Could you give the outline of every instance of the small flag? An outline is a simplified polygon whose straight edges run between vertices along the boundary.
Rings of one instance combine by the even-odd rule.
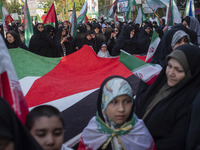
[[[87,13],[87,0],[86,0],[81,10],[77,19],[78,26],[81,25],[84,20]]]
[[[4,36],[7,31],[8,33],[9,28],[8,30],[8,24],[12,22],[13,21],[15,21],[13,19],[6,9],[2,4],[0,1],[0,11],[3,24]]]
[[[154,30],[151,41],[148,51],[147,56],[145,62],[148,63],[150,62],[155,52],[160,41],[160,39],[156,32],[156,30]]]
[[[156,10],[158,8],[165,8],[166,6],[162,1],[158,0],[146,0],[147,3],[151,9]]]
[[[57,30],[58,29],[58,25],[56,11],[55,10],[54,3],[53,3],[50,8],[49,11],[48,11],[46,16],[43,22],[44,25],[48,25],[47,24],[51,25]]]
[[[137,16],[135,21],[136,25],[137,23],[141,25],[142,25],[142,15],[143,17],[142,13],[142,9],[140,5],[139,8]]]
[[[124,51],[121,51],[119,61],[123,64],[135,75],[149,85],[150,85],[154,82],[161,70],[161,69],[162,68],[157,65],[152,64],[143,62],[143,61],[132,55],[131,55]]]
[[[186,7],[185,6],[184,16],[190,16],[195,17],[195,11],[194,4],[194,0],[187,0]]]
[[[108,12],[106,22],[110,21],[111,20],[115,20],[116,13],[117,7],[117,0],[115,0],[110,7]]]
[[[131,12],[135,10],[136,8],[136,4],[135,0],[129,0],[128,3],[128,7],[126,12],[125,19],[127,21],[131,20]]]
[[[75,37],[75,36],[77,32],[77,23],[76,12],[75,3],[74,1],[73,10],[70,20],[71,24],[71,31],[70,32],[71,36]]]
[[[24,24],[25,31],[24,35],[25,33],[24,37],[24,41],[26,46],[29,47],[29,43],[31,38],[33,34],[33,28],[31,18],[29,11],[28,4],[27,5],[27,0],[26,0],[24,4],[25,5],[24,10],[24,22],[23,20]]]
[[[26,117],[28,113],[28,106],[26,102],[25,98],[22,92],[16,73],[6,46],[3,39],[1,35],[0,36],[0,77],[0,96],[6,99],[12,108],[15,112],[19,119],[24,123],[25,123]]]

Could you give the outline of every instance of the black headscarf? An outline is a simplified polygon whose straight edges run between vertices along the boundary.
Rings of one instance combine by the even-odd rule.
[[[42,56],[51,57],[56,57],[56,53],[54,41],[52,39],[50,35],[43,30],[41,33],[37,28],[39,25],[44,25],[41,23],[39,23],[35,26],[34,31],[34,35],[31,37],[29,45],[29,50],[32,52]]]
[[[176,28],[174,29],[169,30],[167,33],[165,33],[160,42],[153,57],[151,61],[151,63],[157,64],[161,64],[159,65],[164,66],[166,64],[165,57],[173,51],[173,50],[171,46],[172,39],[174,34],[179,30],[181,29]]]
[[[193,42],[193,44],[198,46],[198,42],[197,33],[194,31],[185,27],[184,25],[180,23],[180,24],[175,25],[174,28],[178,28],[184,31],[189,35],[191,42],[192,44]]]
[[[18,34],[16,34],[16,32],[12,30],[9,30],[6,34],[7,37],[7,34],[11,34],[14,38],[14,42],[13,43],[9,43],[7,39],[5,39],[5,42],[8,49],[17,48],[22,48],[28,50],[28,47],[24,44],[22,42]]]
[[[62,48],[61,44],[62,32],[63,30],[67,30],[68,29],[64,26],[63,26],[59,28],[57,32],[55,40],[56,44],[57,56],[60,57],[64,56],[63,48]],[[69,41],[63,43],[64,46],[66,50],[66,55],[70,54],[74,52],[72,46],[72,45],[70,40],[67,40]],[[66,35],[63,36],[67,36],[67,32]]]
[[[17,150],[42,150],[42,149],[22,123],[20,121],[17,117],[13,110],[11,108],[7,101],[2,98],[0,98],[0,137],[4,137],[13,140],[14,144],[14,149]]]
[[[82,48],[83,45],[88,45],[92,47],[97,54],[99,50],[100,49],[98,49],[96,37],[91,39],[92,40],[88,40],[87,37],[89,35],[95,34],[90,30],[89,30],[85,32],[84,38],[81,43],[81,47],[78,49]]]
[[[178,47],[177,46],[176,50],[181,50],[185,54],[187,61],[189,65],[189,69],[191,74],[191,77],[180,84],[167,96],[164,98],[152,109],[144,120],[147,127],[154,138],[157,149],[167,150],[170,149],[170,150],[185,149],[187,129],[188,120],[189,114],[191,107],[193,101],[200,89],[200,64],[199,60],[200,56],[200,50],[197,46],[191,45],[182,45]],[[166,66],[164,66],[161,72],[153,84],[149,88],[144,95],[139,96],[136,100],[135,112],[138,117],[142,118],[147,108],[152,101],[154,97],[162,86],[167,83],[167,79],[165,71],[166,71]]]
[[[81,41],[83,40],[86,30],[87,29],[83,26],[80,26],[76,29],[80,31],[78,32],[77,33],[73,40],[72,41],[72,45],[74,49],[77,47],[79,48],[81,45]]]

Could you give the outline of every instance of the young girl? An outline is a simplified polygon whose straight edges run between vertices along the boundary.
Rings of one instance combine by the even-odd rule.
[[[42,106],[38,106],[31,110],[28,115],[26,121],[26,125],[32,135],[44,150],[48,149],[63,150],[73,150],[70,148],[68,148],[63,145],[64,131],[64,121],[61,114],[58,109],[52,106],[48,105],[40,105]]]
[[[103,43],[102,44],[101,48],[97,54],[97,56],[101,57],[105,57],[106,58],[111,57],[107,49],[107,46],[105,42]]]
[[[87,127],[83,131],[81,136],[81,140],[79,144],[79,150],[83,150],[88,149],[86,150],[107,149],[120,150],[125,149],[129,150],[134,149],[138,150],[155,149],[154,144],[152,137],[147,129],[144,124],[142,120],[138,119],[136,115],[133,112],[132,105],[133,107],[133,92],[132,88],[129,83],[126,79],[120,76],[111,76],[105,80],[102,84],[100,88],[97,104],[97,112],[96,116],[91,119]]]

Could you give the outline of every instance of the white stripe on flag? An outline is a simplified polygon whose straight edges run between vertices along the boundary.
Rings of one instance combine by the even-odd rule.
[[[61,112],[75,104],[81,100],[85,97],[92,93],[93,92],[99,89],[98,87],[97,89],[95,89],[79,93],[72,95],[66,97],[51,101],[52,102],[49,102],[41,104],[42,105],[51,105],[55,107],[61,111]],[[36,106],[29,108],[29,111],[35,107]]]
[[[28,76],[30,77],[25,77],[19,80],[20,86],[21,84],[22,91],[24,95],[25,97],[26,95],[34,82],[36,80],[41,77],[34,77]]]

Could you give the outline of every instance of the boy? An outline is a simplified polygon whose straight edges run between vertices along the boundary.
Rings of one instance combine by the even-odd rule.
[[[48,105],[40,105],[42,106],[38,106],[31,110],[28,115],[26,121],[26,125],[32,135],[44,150],[52,149],[57,150],[71,150],[70,148],[66,148],[63,144],[62,146],[64,135],[64,121],[61,114],[58,109],[52,106]]]

